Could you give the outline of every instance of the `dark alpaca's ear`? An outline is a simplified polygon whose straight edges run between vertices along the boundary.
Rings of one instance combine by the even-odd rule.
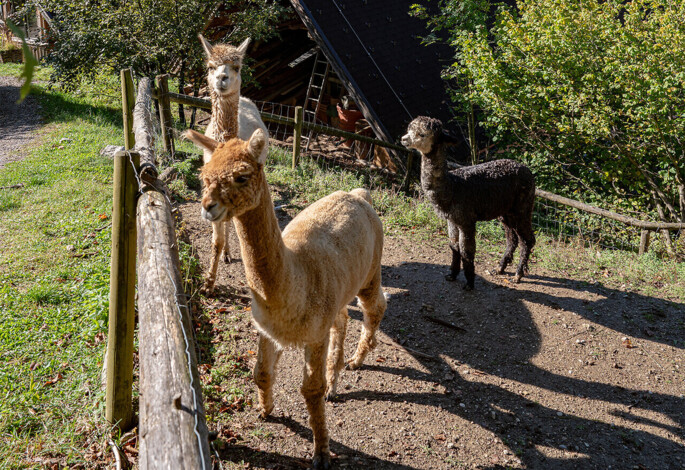
[[[443,130],[441,136],[441,142],[448,145],[454,145],[459,144],[463,141],[455,136],[454,136]]]
[[[193,130],[188,129],[182,134],[182,138],[189,140],[197,146],[202,149],[207,150],[213,154],[218,144],[218,142],[212,138],[204,135]]]
[[[198,37],[200,40],[206,55],[209,59],[212,55],[213,51],[213,46],[204,38],[202,34],[198,34]]]

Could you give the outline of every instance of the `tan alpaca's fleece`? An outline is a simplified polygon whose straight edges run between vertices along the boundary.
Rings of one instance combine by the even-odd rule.
[[[214,153],[201,171],[204,188],[202,204],[204,215],[211,220],[232,217],[238,234],[246,276],[252,293],[252,316],[260,334],[258,355],[254,373],[262,416],[266,417],[273,409],[273,383],[277,363],[284,346],[302,346],[305,352],[304,378],[301,390],[306,402],[314,437],[313,468],[330,468],[329,438],[326,425],[324,394],[335,395],[337,380],[344,363],[343,348],[348,318],[347,305],[354,297],[358,297],[364,318],[361,337],[354,355],[348,364],[353,369],[361,366],[365,357],[376,345],[375,333],[387,307],[381,284],[381,265],[383,234],[381,221],[371,205],[371,196],[367,190],[339,191],[317,201],[294,218],[281,233],[264,173],[261,153],[267,134],[257,129],[248,143],[236,138],[222,144],[192,131],[185,134],[199,146]]]

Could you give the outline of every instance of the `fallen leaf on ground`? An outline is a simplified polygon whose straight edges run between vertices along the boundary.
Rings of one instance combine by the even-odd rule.
[[[51,379],[45,382],[44,385],[45,386],[53,385],[54,384],[61,380],[63,377],[61,373],[59,373],[56,375]]]

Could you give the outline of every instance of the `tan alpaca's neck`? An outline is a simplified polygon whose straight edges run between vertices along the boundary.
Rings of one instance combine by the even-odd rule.
[[[248,283],[255,295],[268,305],[282,301],[284,292],[286,292],[290,281],[291,267],[287,259],[286,251],[266,180],[262,172],[262,191],[261,202],[257,207],[238,216],[234,220],[240,243],[242,257]]]
[[[234,93],[227,96],[219,96],[211,92],[212,114],[211,120],[214,122],[214,139],[220,142],[225,142],[230,139],[238,136],[238,121],[239,99],[239,93]]]

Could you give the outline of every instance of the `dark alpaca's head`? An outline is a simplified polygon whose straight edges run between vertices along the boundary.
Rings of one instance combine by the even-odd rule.
[[[404,146],[411,149],[415,149],[425,155],[430,153],[439,139],[443,131],[443,126],[441,121],[437,119],[424,116],[419,116],[410,123],[407,130],[407,134],[402,137],[401,141]]]
[[[423,116],[419,116],[410,123],[406,135],[402,137],[401,141],[404,146],[411,149],[415,149],[422,153],[424,156],[431,155],[436,153],[436,147],[440,145],[450,145],[462,143],[459,139],[449,134],[444,130],[442,122],[438,119]]]

